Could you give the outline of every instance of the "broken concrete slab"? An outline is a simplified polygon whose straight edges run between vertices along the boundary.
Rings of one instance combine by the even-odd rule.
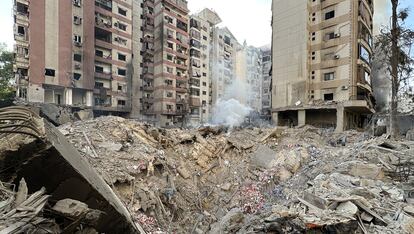
[[[268,147],[264,145],[259,145],[259,146],[255,152],[251,154],[250,159],[251,163],[257,166],[264,168],[271,168],[272,166],[272,161],[275,160],[276,154],[276,152],[272,150]]]
[[[340,203],[336,209],[336,211],[340,212],[340,213],[348,215],[353,216],[358,213],[358,208],[355,204],[350,201],[346,201],[348,202]]]
[[[84,203],[76,200],[70,199],[64,199],[59,201],[51,208],[55,211],[61,214],[75,219],[80,217],[88,212],[89,209],[87,204]]]

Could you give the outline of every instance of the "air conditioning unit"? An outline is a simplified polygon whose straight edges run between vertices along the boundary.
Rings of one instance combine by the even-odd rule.
[[[338,60],[339,58],[340,60],[340,55],[334,55],[334,59]]]
[[[350,88],[347,86],[342,86],[341,89],[344,90],[348,90]]]
[[[334,36],[334,38],[338,38],[342,36],[341,35],[340,33],[335,33]]]

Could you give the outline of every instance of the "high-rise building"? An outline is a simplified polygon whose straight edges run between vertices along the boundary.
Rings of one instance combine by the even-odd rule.
[[[244,100],[241,100],[243,103],[253,109],[255,112],[260,113],[262,104],[261,105],[262,69],[262,54],[260,49],[252,46],[248,46],[245,41],[244,44],[236,49],[236,79],[240,80],[242,85],[246,86],[246,92]]]
[[[265,46],[260,48],[262,53],[262,97],[261,118],[268,121],[272,120],[271,119],[271,101],[272,97],[271,92],[272,87],[271,86],[271,81],[272,77],[271,76],[272,63],[271,54],[271,50],[270,46]]]
[[[186,124],[186,118],[188,113],[189,69],[189,24],[187,1],[183,0],[163,0],[159,1],[149,0],[144,0],[144,9],[143,40],[144,43],[142,53],[143,59],[143,70],[142,79],[144,80],[142,88],[142,114],[145,118],[153,121],[161,126],[182,126]]]
[[[371,66],[373,18],[373,0],[341,0],[337,1],[297,0],[273,0],[273,35],[272,42],[273,46],[272,91],[272,101],[273,121],[279,125],[303,125],[307,124],[336,127],[337,131],[353,128],[363,127],[368,115],[374,112],[371,84]]]
[[[237,40],[230,31],[227,27],[214,27],[212,34],[212,47],[210,55],[210,69],[212,80],[212,103],[215,104],[219,99],[224,98],[226,90],[233,82],[236,78],[236,67],[237,49],[241,46]]]
[[[190,96],[189,103],[190,109],[189,120],[190,124],[195,125],[209,122],[211,108],[210,101],[210,92],[211,90],[209,58],[210,54],[210,31],[211,29],[210,24],[207,20],[193,14],[190,19],[190,47],[191,45],[190,54],[191,65],[190,68]]]
[[[131,108],[130,90],[132,51],[132,17],[133,11],[132,0],[98,0],[94,1],[70,0],[62,0],[58,1],[50,0],[38,1],[16,0],[14,10],[16,19],[15,24],[16,81],[18,96],[30,102],[53,103],[76,107],[89,107],[100,113],[109,113],[120,114],[130,112]]]

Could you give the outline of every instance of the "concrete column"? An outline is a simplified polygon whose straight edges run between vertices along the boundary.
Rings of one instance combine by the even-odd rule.
[[[272,121],[273,125],[278,126],[279,126],[279,122],[278,118],[279,114],[278,112],[272,112]]]
[[[72,99],[73,98],[72,95],[73,95],[72,93],[72,89],[68,88],[66,90],[65,88],[64,95],[64,104],[67,105],[71,105],[73,104]]]
[[[298,126],[301,127],[306,125],[306,110],[299,110],[298,113]]]
[[[337,115],[336,128],[336,132],[339,133],[343,132],[344,130],[345,111],[343,106],[338,106],[337,109]]]
[[[93,92],[91,91],[87,91],[86,94],[86,106],[88,107],[92,107],[93,105]]]

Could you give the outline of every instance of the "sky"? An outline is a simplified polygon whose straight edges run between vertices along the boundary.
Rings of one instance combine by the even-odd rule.
[[[271,4],[272,0],[188,0],[188,5],[191,12],[195,13],[205,8],[212,8],[219,14],[223,21],[219,26],[227,26],[241,44],[246,40],[248,44],[258,47],[271,43]],[[0,43],[5,42],[11,50],[14,44],[13,35],[13,29],[12,0],[0,0]],[[380,25],[389,24],[390,7],[389,0],[374,0],[375,6],[375,22],[378,29]],[[407,22],[407,26],[414,28],[414,5],[413,0],[401,0],[401,7],[409,7],[411,11],[410,17]]]

